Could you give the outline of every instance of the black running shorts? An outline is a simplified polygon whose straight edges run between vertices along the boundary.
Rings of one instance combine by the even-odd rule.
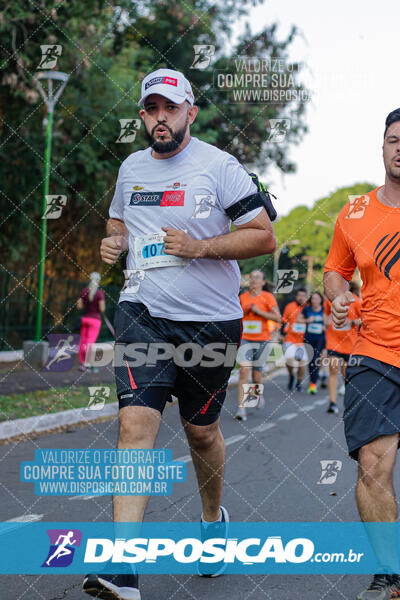
[[[361,447],[381,436],[400,432],[400,369],[367,356],[352,355],[346,368],[346,380],[344,404],[344,414],[345,434],[350,456],[358,461],[358,452]]]
[[[350,354],[338,352],[339,351],[327,349],[327,356],[340,358],[344,360],[343,361],[347,363],[349,362]]]
[[[120,408],[127,406],[149,406],[162,412],[167,401],[171,399],[171,394],[177,397],[181,416],[188,422],[198,425],[209,425],[218,419],[225,397],[229,377],[235,362],[236,353],[241,339],[241,319],[227,321],[207,322],[177,321],[151,316],[146,306],[142,304],[124,301],[118,305],[115,317],[115,326],[116,338],[114,364],[118,398]]]

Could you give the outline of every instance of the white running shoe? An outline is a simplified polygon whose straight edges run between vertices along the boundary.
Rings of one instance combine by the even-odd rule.
[[[247,419],[246,410],[245,408],[241,408],[239,407],[236,414],[234,418],[237,420],[242,421],[246,421]]]
[[[92,596],[99,599],[110,600],[140,600],[141,596],[138,587],[138,575],[133,574],[117,575],[91,574],[86,576],[83,583],[83,591]]]

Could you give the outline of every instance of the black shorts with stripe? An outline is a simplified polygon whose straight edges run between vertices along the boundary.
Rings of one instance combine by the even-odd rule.
[[[198,322],[192,321],[178,321],[152,316],[144,304],[124,301],[118,305],[115,317],[115,326],[116,338],[114,364],[118,398],[120,408],[127,406],[148,406],[162,412],[172,394],[178,398],[180,414],[188,422],[198,425],[209,425],[218,419],[225,397],[229,377],[235,362],[236,352],[241,340],[242,326],[241,319],[226,321]]]

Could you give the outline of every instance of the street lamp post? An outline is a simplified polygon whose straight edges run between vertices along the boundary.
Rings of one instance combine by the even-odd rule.
[[[40,254],[38,280],[37,305],[36,317],[35,342],[39,342],[41,338],[42,324],[42,312],[45,265],[47,223],[46,215],[46,200],[49,190],[49,183],[51,152],[51,147],[53,116],[54,108],[66,85],[69,78],[68,74],[57,71],[42,71],[35,76],[35,82],[40,92],[47,107],[47,119],[46,132],[44,170],[44,178],[42,208],[40,243]],[[53,91],[53,81],[60,81],[61,83],[56,92]],[[47,80],[48,86],[48,92],[46,93],[41,84],[42,80]]]
[[[307,294],[310,295],[312,287],[313,272],[313,268],[314,258],[313,256],[306,255],[301,258],[307,262],[306,286]]]

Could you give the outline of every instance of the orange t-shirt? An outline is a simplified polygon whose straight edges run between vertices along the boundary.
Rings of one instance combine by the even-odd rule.
[[[294,301],[287,304],[285,308],[283,313],[282,320],[285,324],[285,341],[293,343],[301,344],[303,343],[304,335],[306,329],[306,325],[302,323],[296,323],[297,317],[304,307],[304,305],[300,305]]]
[[[325,333],[326,337],[326,348],[340,353],[351,354],[353,350],[356,341],[359,327],[355,325],[346,324],[344,328],[336,329],[333,326],[333,322],[332,320],[329,326]],[[353,294],[355,302],[350,305],[348,316],[349,321],[354,321],[361,318],[361,301],[359,297]],[[327,299],[324,305],[324,313],[327,315],[331,315],[331,302]]]
[[[361,292],[362,299],[361,310],[362,325],[352,353],[371,357],[400,368],[400,303],[399,299],[400,283],[400,209],[387,206],[379,201],[376,194],[376,189],[365,195],[351,199],[342,210],[338,217],[331,246],[324,271],[335,271],[350,281],[356,267],[359,268],[363,284]]]
[[[239,299],[244,313],[243,320],[243,339],[254,341],[262,341],[269,340],[271,336],[268,326],[268,320],[262,316],[255,313],[251,310],[251,305],[254,304],[260,309],[266,312],[270,312],[273,307],[278,306],[275,298],[270,292],[262,291],[258,296],[251,296],[249,291],[248,291],[240,295]]]

